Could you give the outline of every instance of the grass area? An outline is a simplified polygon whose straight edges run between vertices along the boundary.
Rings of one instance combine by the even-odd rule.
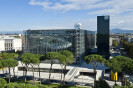
[[[41,84],[43,85],[47,88],[92,88],[90,87],[78,87],[66,85],[55,84],[57,83],[53,84],[49,84],[43,83]],[[11,83],[24,83],[23,80],[13,79],[11,79]],[[31,81],[26,81],[26,84],[32,84],[33,82],[33,80],[29,80]],[[37,81],[36,80],[35,85],[39,85],[39,81]],[[8,83],[8,78],[6,78],[5,79]],[[43,88],[43,87],[42,86],[42,88]]]
[[[90,87],[78,87],[65,85],[56,84],[52,84],[48,85],[49,84],[44,84],[42,85],[49,86],[51,88],[92,88]]]

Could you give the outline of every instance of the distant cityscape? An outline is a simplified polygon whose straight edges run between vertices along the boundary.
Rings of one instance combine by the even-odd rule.
[[[35,30],[30,29],[22,31],[14,31],[8,32],[0,31],[0,58],[1,56],[0,63],[0,77],[8,80],[9,77],[9,83],[13,80],[19,79],[16,81],[24,80],[24,82],[31,80],[35,85],[35,82],[43,83],[45,86],[50,84],[54,85],[54,83],[64,85],[64,87],[62,88],[66,88],[66,85],[71,86],[93,88],[102,88],[96,83],[104,81],[109,87],[106,88],[117,88],[117,86],[124,86],[126,85],[124,81],[128,81],[133,86],[132,66],[133,50],[133,30],[123,30],[118,28],[110,30],[110,15],[104,16],[97,16],[97,31],[92,31],[85,29],[83,29],[83,25],[80,23],[75,23],[74,28],[68,29],[33,29]],[[18,64],[10,66],[11,65],[3,64],[7,62],[13,63],[17,61]],[[10,62],[9,58],[13,58],[14,60]]]
[[[133,0],[0,0],[0,88],[133,88]]]
[[[133,33],[133,30],[124,29],[114,28],[116,29],[112,29],[111,28],[110,33],[119,33],[117,34],[126,33]],[[0,31],[1,34],[16,34],[14,33],[19,34],[23,34],[23,31]]]

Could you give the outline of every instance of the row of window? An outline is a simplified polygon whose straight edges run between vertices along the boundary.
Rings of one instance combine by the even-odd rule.
[[[13,44],[11,43],[5,43],[5,47],[12,47]]]
[[[6,43],[12,43],[14,41],[10,40],[5,40]]]
[[[5,48],[5,50],[12,50],[12,48]]]

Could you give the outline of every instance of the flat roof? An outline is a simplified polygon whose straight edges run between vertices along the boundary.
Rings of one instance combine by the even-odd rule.
[[[21,38],[16,38],[12,36],[7,36],[3,35],[5,36],[0,36],[0,40],[11,39],[19,39]]]
[[[29,29],[24,31],[43,31],[43,30],[47,31],[51,31],[54,30],[52,31],[59,30],[85,30],[95,32],[95,31],[84,29],[73,29],[75,28],[71,29],[59,29],[61,28],[57,29],[58,28],[54,29]]]

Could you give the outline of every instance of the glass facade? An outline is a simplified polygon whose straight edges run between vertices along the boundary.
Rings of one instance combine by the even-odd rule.
[[[109,30],[110,32],[109,27],[109,23],[110,25],[109,20],[110,19],[109,16],[98,16],[97,19],[97,41],[98,53],[102,55],[104,56],[102,57],[106,57],[104,58],[109,59]]]
[[[44,54],[48,52],[58,52],[62,50],[67,50],[71,51],[74,55],[74,59],[75,63],[80,63],[84,57],[86,53],[84,52],[89,50],[93,48],[94,48],[95,44],[95,32],[90,31],[81,29],[55,29],[53,30],[26,30],[25,33],[25,53],[31,53],[40,54]]]

